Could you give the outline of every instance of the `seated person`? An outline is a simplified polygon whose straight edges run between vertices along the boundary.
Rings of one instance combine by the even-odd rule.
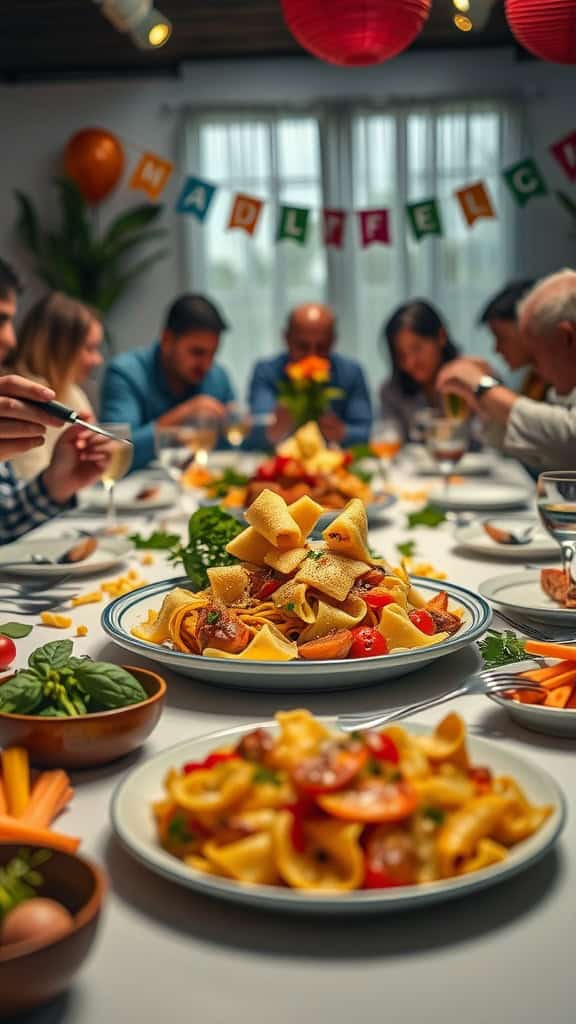
[[[103,335],[102,326],[96,315],[80,302],[61,293],[53,292],[35,304],[28,312],[19,328],[17,347],[9,362],[15,373],[45,385],[54,391],[56,400],[78,412],[82,411],[84,419],[94,419],[93,411],[81,385],[102,362],[101,347]],[[65,427],[61,424],[59,428],[48,428],[43,446],[12,458],[12,467],[20,479],[30,479],[42,471],[49,463],[56,441]]]
[[[489,365],[470,358],[461,358],[445,365],[437,376],[439,392],[458,394],[487,421],[503,426],[503,450],[539,470],[574,469],[576,448],[576,405],[569,407],[549,405],[517,394],[503,385],[493,374]],[[520,302],[518,310],[519,327],[531,361],[544,382],[554,386],[560,397],[568,395],[576,386],[576,271],[565,270],[543,279]]]
[[[74,425],[64,430],[55,444],[50,462],[42,474],[28,482],[18,481],[9,462],[0,461],[0,545],[8,543],[74,505],[75,493],[99,480],[110,456],[110,442]],[[61,426],[61,422],[42,410],[28,404],[25,400],[48,401],[55,399],[54,392],[49,388],[14,375],[0,376],[0,460],[6,459],[44,445],[47,428]]]
[[[133,469],[142,468],[155,457],[155,425],[170,427],[198,417],[215,420],[224,420],[227,404],[234,400],[234,393],[226,371],[214,361],[219,345],[221,333],[227,329],[227,324],[216,307],[203,296],[190,294],[179,297],[169,309],[160,341],[149,347],[125,352],[115,358],[107,368],[103,383],[101,405],[102,422],[130,423],[134,445]]]
[[[312,356],[328,359],[331,367],[329,386],[341,389],[344,393],[342,397],[333,400],[329,409],[319,418],[319,426],[326,440],[344,446],[366,443],[369,439],[372,419],[370,398],[362,369],[357,362],[333,352],[336,339],[336,327],[334,314],[328,307],[320,304],[305,304],[294,309],[289,316],[285,332],[287,352],[258,362],[254,369],[249,392],[250,409],[254,416],[275,413],[275,421],[265,430],[255,429],[250,438],[250,447],[265,448],[278,443],[294,431],[295,425],[288,410],[278,403],[278,386],[284,377],[287,364]]]
[[[484,325],[490,330],[496,343],[495,350],[504,360],[512,371],[528,368],[519,394],[538,401],[544,400],[548,387],[531,364],[531,358],[517,321],[517,307],[522,298],[530,291],[535,282],[530,280],[523,280],[511,283],[491,298],[479,317],[479,324]]]
[[[381,408],[383,417],[396,419],[406,440],[410,439],[410,425],[416,414],[428,408],[433,408],[438,404],[437,379],[441,366],[458,356],[458,349],[449,337],[447,327],[434,307],[424,300],[416,299],[401,306],[393,313],[383,329],[382,340],[386,342],[393,372],[381,389]]]
[[[9,264],[0,259],[0,371],[4,368],[16,347],[16,338],[14,326],[14,319],[17,307],[17,300],[21,287],[17,274]]]

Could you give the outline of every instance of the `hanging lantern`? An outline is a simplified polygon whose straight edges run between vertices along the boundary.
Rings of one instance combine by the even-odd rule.
[[[379,64],[399,54],[413,42],[421,31],[430,11],[431,0],[281,0],[284,18],[292,34],[302,47],[323,61],[337,65],[358,66]]]
[[[576,0],[506,0],[506,13],[510,29],[519,43],[531,53],[543,60],[563,64],[576,64]]]

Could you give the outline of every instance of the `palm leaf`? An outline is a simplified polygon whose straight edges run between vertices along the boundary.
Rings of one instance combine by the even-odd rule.
[[[92,229],[89,217],[87,204],[79,189],[71,179],[65,178],[57,178],[54,182],[59,191],[59,198],[62,215],[63,238],[72,250],[78,253],[86,252],[93,245]]]
[[[18,190],[14,190],[14,194],[19,208],[16,223],[16,231],[19,238],[34,254],[38,255],[41,241],[41,233],[40,226],[37,214],[31,201],[25,194]]]
[[[163,206],[159,204],[153,204],[147,203],[133,208],[119,215],[109,226],[103,240],[104,245],[112,245],[126,236],[146,227],[158,218],[163,211]]]
[[[98,309],[104,312],[108,312],[115,303],[121,296],[130,282],[166,256],[169,250],[159,250],[143,259],[128,269],[124,274],[117,276],[115,280],[102,287],[94,301]]]
[[[166,236],[167,232],[167,228],[152,228],[147,231],[143,230],[138,233],[125,238],[103,244],[102,248],[101,255],[104,260],[116,260],[134,247]]]

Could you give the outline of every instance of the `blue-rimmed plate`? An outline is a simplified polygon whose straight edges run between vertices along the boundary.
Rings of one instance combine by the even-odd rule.
[[[461,649],[483,634],[491,621],[492,613],[489,605],[484,599],[465,588],[449,583],[415,577],[414,582],[426,597],[431,598],[441,590],[449,594],[449,606],[463,608],[462,627],[456,635],[437,645],[373,658],[320,661],[303,661],[285,662],[214,659],[175,651],[165,646],[148,643],[133,636],[131,629],[146,620],[150,609],[159,610],[166,594],[176,587],[185,587],[190,584],[186,576],[150,584],[116,599],[105,608],[102,615],[102,628],[119,646],[184,675],[217,685],[247,690],[309,692],[314,691],[348,689],[363,685],[377,684],[388,678],[396,678],[421,668],[436,660]]]
[[[255,907],[292,912],[317,914],[398,912],[477,893],[482,889],[501,882],[534,864],[555,844],[562,830],[566,814],[565,799],[557,783],[538,764],[515,753],[501,743],[470,736],[467,741],[472,762],[489,766],[494,775],[513,776],[533,803],[553,806],[552,812],[537,833],[513,847],[504,861],[476,872],[427,884],[324,894],[273,886],[243,885],[235,881],[198,872],[162,849],[157,841],[151,804],[165,796],[164,781],[169,770],[191,760],[200,761],[216,747],[235,745],[243,735],[257,728],[275,729],[275,723],[268,721],[228,729],[191,739],[167,749],[134,769],[121,781],[114,794],[111,807],[112,825],[117,836],[129,853],[155,873],[181,886],[215,897]],[[410,722],[407,727],[414,734],[430,734],[431,728]],[[335,719],[324,719],[327,725],[335,726]]]

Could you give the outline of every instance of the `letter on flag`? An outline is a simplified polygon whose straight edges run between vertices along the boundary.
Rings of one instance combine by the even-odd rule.
[[[347,215],[346,211],[338,209],[326,208],[323,211],[323,225],[324,243],[327,247],[342,248],[344,244],[344,237]]]
[[[418,241],[424,237],[432,235],[441,236],[443,232],[439,207],[436,199],[432,198],[417,203],[407,204],[406,208],[410,224],[414,237]]]
[[[503,177],[513,196],[520,207],[524,206],[533,198],[547,194],[548,189],[537,164],[531,157],[511,166],[503,171]]]
[[[570,181],[576,181],[576,130],[550,146],[550,151],[555,158]]]
[[[130,188],[143,191],[153,200],[158,198],[164,189],[173,171],[173,164],[151,152],[144,152],[139,161],[130,180]]]
[[[211,203],[217,190],[217,187],[190,175],[185,181],[176,205],[176,212],[184,214],[190,214],[202,223],[206,218]]]
[[[306,240],[308,225],[309,213],[309,209],[285,206],[281,206],[277,232],[277,241],[285,239],[290,239],[298,244],[303,245]]]
[[[471,227],[477,220],[485,218],[495,218],[495,213],[490,196],[483,182],[478,182],[473,184],[455,192],[455,195],[459,202],[467,224]]]
[[[249,235],[253,235],[259,219],[263,205],[263,201],[251,196],[239,193],[234,196],[229,220],[227,226],[229,230],[235,228],[243,230]]]
[[[365,248],[373,244],[378,244],[389,245],[391,241],[390,236],[389,213],[389,209],[372,209],[368,210],[357,211],[360,226],[361,246]]]

